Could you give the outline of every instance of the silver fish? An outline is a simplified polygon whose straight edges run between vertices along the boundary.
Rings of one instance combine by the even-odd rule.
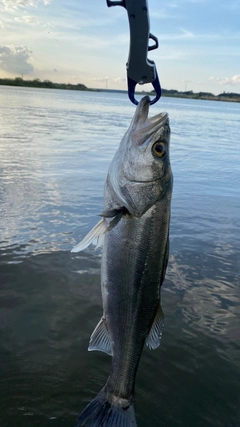
[[[100,350],[112,355],[112,370],[105,386],[79,417],[76,427],[85,425],[91,427],[129,427],[137,426],[133,407],[135,378],[144,344],[153,350],[159,346],[162,332],[163,318],[160,296],[160,291],[168,263],[170,209],[173,179],[171,170],[169,154],[170,132],[169,122],[167,113],[161,113],[148,119],[150,98],[146,95],[138,105],[129,128],[123,138],[110,166],[105,184],[104,207],[101,220],[94,228],[72,251],[76,252],[84,249],[91,243],[97,240],[98,245],[103,244],[101,280],[103,307],[103,316],[91,336],[88,350]]]

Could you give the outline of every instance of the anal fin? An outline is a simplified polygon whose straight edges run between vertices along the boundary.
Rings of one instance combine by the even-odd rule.
[[[150,349],[156,349],[160,344],[160,342],[162,334],[162,327],[164,323],[164,315],[160,304],[155,317],[155,318],[148,336],[146,340],[146,344],[149,348]]]
[[[102,318],[91,335],[88,350],[92,351],[96,350],[104,352],[110,355],[112,355],[112,344],[111,339],[108,332],[106,322],[104,318]]]

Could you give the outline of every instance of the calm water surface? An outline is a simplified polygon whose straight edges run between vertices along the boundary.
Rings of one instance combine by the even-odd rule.
[[[0,427],[20,426],[73,427],[78,414],[103,386],[109,374],[111,359],[101,352],[87,352],[88,340],[101,315],[100,274],[101,252],[90,249],[76,255],[70,254],[70,250],[99,220],[97,216],[103,207],[103,187],[107,169],[123,134],[129,125],[134,109],[124,94],[116,94],[0,87],[0,373]],[[136,380],[136,413],[139,427],[219,427],[240,427],[240,149],[240,104],[164,98],[149,111],[153,115],[163,110],[168,111],[172,127],[171,156],[174,179],[171,228],[171,255],[162,294],[165,325],[160,348],[154,351],[144,350]]]

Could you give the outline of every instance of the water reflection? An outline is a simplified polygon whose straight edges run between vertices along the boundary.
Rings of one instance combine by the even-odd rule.
[[[239,334],[236,328],[236,320],[239,314],[240,289],[239,286],[239,254],[233,246],[229,254],[225,252],[224,256],[215,254],[219,249],[219,244],[215,250],[206,254],[195,251],[183,251],[172,257],[170,266],[168,272],[168,276],[172,281],[174,290],[179,293],[179,302],[181,314],[188,322],[193,324],[195,328],[212,337],[217,335],[219,340],[226,341],[230,345],[233,341],[240,346],[240,339]]]
[[[0,378],[1,426],[73,426],[79,412],[100,389],[109,375],[111,361],[108,356],[97,352],[87,352],[88,340],[102,313],[100,290],[100,267],[101,253],[91,250],[73,256],[69,251],[95,224],[102,209],[102,194],[107,168],[119,142],[131,119],[134,109],[123,94],[82,93],[1,87],[2,100],[0,119],[0,189],[1,201],[0,282]],[[171,228],[171,253],[167,275],[162,294],[165,323],[161,347],[155,351],[144,350],[138,373],[136,388],[136,410],[139,427],[166,426],[203,427],[240,427],[240,342],[239,333],[240,269],[240,246],[239,185],[240,179],[238,142],[239,138],[239,105],[233,104],[163,98],[160,109],[169,111],[172,129],[171,155],[175,179],[173,198]],[[151,107],[153,116],[159,112],[159,105]]]
[[[35,423],[42,425],[73,425],[77,414],[104,384],[110,371],[110,358],[106,355],[96,352],[87,353],[88,340],[102,313],[100,290],[100,253],[83,253],[76,257],[64,251],[26,257],[20,264],[4,263],[1,267],[0,349],[1,359],[1,400],[4,410],[3,427],[15,424],[29,426]],[[161,346],[157,351],[144,350],[137,378],[136,391],[136,407],[139,426],[165,425],[175,427],[180,421],[186,426],[230,426],[230,420],[239,415],[239,342],[236,299],[238,295],[231,279],[232,270],[230,265],[224,281],[211,280],[212,271],[206,257],[196,253],[190,258],[189,253],[182,252],[171,257],[166,281],[162,291],[165,322]],[[223,263],[220,257],[216,262],[216,267],[221,270]],[[187,269],[186,258],[191,268]]]

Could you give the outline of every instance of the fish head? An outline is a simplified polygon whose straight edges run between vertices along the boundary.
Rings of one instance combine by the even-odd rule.
[[[129,181],[140,182],[148,182],[164,178],[170,166],[169,154],[170,130],[168,114],[164,112],[157,115],[151,118],[148,117],[150,102],[150,98],[146,95],[139,103],[129,128],[120,144],[120,150],[122,150],[122,168],[121,172],[123,178]]]
[[[168,114],[164,112],[157,115],[151,118],[148,117],[150,102],[150,98],[146,96],[141,99],[137,107],[133,118],[129,128],[123,138],[110,166],[108,177],[109,188],[112,188],[118,200],[118,204],[126,207],[132,215],[140,216],[144,213],[161,197],[167,192],[171,190],[172,176],[169,153],[170,135],[170,130]]]

